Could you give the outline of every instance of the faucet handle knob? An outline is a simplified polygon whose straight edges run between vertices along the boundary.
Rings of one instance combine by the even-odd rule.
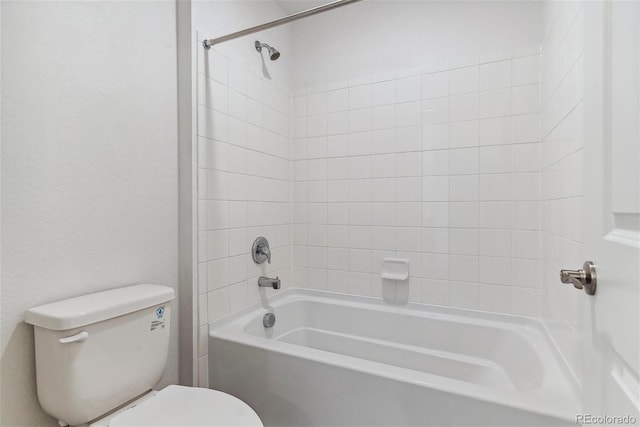
[[[270,264],[271,262],[271,252],[269,247],[268,244],[266,246],[264,245],[260,247],[260,250],[263,255],[266,255],[267,259],[267,263]]]
[[[251,252],[252,254],[253,261],[258,264],[263,264],[266,260],[270,265],[271,261],[271,254],[268,241],[265,237],[259,236],[253,243]]]

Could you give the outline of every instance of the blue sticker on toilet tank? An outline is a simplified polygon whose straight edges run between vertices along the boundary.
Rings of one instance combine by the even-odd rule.
[[[155,312],[157,319],[151,321],[150,330],[153,331],[160,329],[164,329],[165,325],[166,319],[164,319],[164,315],[165,307],[163,306],[159,306],[161,307],[157,307]]]

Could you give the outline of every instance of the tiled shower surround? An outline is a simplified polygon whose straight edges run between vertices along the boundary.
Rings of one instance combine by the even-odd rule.
[[[582,358],[582,323],[584,296],[568,286],[558,286],[559,270],[568,265],[581,265],[585,258],[583,244],[583,124],[583,75],[582,48],[584,15],[582,2],[546,2],[545,6],[546,22],[553,23],[547,28],[541,61],[541,204],[542,287],[541,316],[575,374],[580,378]]]
[[[232,61],[214,48],[198,58],[198,226],[199,360],[199,385],[207,385],[207,324],[272,294],[273,290],[257,287],[257,279],[262,274],[281,277],[283,289],[292,286],[290,278],[290,230],[290,93]],[[272,264],[255,265],[249,253],[253,240],[260,235],[268,238],[272,252]]]
[[[301,91],[293,96],[292,193],[293,285],[361,295],[380,296],[384,293],[379,271],[384,256],[410,259],[410,279],[396,287],[385,284],[395,301],[411,301],[537,316],[540,308],[539,167],[539,57],[537,49],[481,57],[470,57],[418,70],[408,70],[388,75],[370,76]]]
[[[262,76],[261,70],[250,70],[214,49],[198,59],[198,270],[200,337],[200,385],[207,385],[207,324],[272,294],[274,290],[257,288],[257,277],[263,273],[282,278],[282,288],[303,287],[386,298],[390,302],[412,301],[534,316],[540,316],[540,220],[539,51],[537,47],[433,62],[422,68],[331,83],[291,93]],[[380,264],[384,256],[410,259],[410,279],[394,287],[380,280]],[[257,267],[249,253],[252,241],[261,234],[270,239],[274,263]]]

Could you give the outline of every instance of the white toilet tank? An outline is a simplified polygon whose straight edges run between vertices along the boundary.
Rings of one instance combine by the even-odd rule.
[[[101,416],[151,389],[158,383],[164,371],[168,355],[170,324],[170,301],[174,299],[174,291],[171,287],[148,284],[140,284],[86,295],[33,308],[25,313],[25,322],[34,325],[36,354],[37,387],[39,400],[44,410],[57,419],[72,426],[82,424]]]

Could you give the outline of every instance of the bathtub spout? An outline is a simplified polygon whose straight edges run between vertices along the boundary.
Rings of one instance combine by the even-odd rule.
[[[274,278],[270,278],[265,276],[261,276],[258,280],[258,285],[261,287],[271,287],[274,289],[280,289],[281,285],[281,281],[278,277]]]

